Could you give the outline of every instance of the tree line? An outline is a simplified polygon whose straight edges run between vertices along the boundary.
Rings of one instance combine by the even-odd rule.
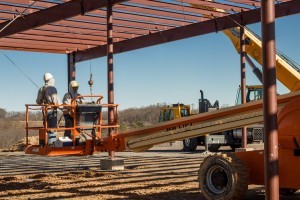
[[[157,123],[159,118],[160,108],[165,104],[158,104],[154,105],[151,105],[143,107],[135,108],[130,108],[119,111],[118,115],[118,119],[120,126],[121,130],[125,130],[139,127],[143,127],[143,126]],[[11,121],[25,121],[26,114],[25,112],[7,111],[3,108],[0,108],[0,120]],[[28,115],[30,121],[41,121],[43,120],[42,113],[39,111],[31,111]],[[103,120],[107,120],[107,111],[104,111],[102,117],[103,115]]]
[[[149,125],[158,123],[159,119],[160,111],[161,107],[166,106],[166,103],[160,103],[143,107],[131,108],[126,109],[118,111],[118,122],[120,126],[119,132],[125,131],[131,129],[142,127]],[[25,122],[26,112],[8,111],[4,108],[0,108],[0,148],[7,148],[24,137],[25,129]],[[43,118],[42,113],[39,109],[39,111],[31,111],[28,113],[29,121],[39,124],[42,124]],[[107,110],[103,110],[102,116],[104,121],[107,120]],[[193,113],[197,113],[197,110],[192,110]],[[36,135],[33,133],[28,133],[31,134]],[[59,114],[61,117],[62,113]],[[61,119],[63,120],[63,116]]]
[[[122,110],[119,111],[118,116],[118,120],[120,127],[120,131],[136,128],[145,126],[158,123],[159,118],[160,110],[161,107],[166,106],[166,103],[160,103],[156,104],[142,107],[130,108]],[[6,111],[4,108],[0,108],[0,120],[11,121],[25,121],[25,112]],[[42,121],[43,119],[41,111],[31,111],[28,116],[30,121]],[[103,120],[107,120],[107,111],[103,111]],[[192,110],[193,113],[197,113],[199,111],[197,110]]]
[[[6,111],[6,109],[2,108],[0,108],[0,120],[15,121],[25,121],[25,112],[13,111]],[[42,119],[42,113],[37,111],[35,112],[29,112],[29,116],[28,114],[29,120],[34,121],[41,121]]]
[[[12,145],[22,139],[25,135],[25,120],[26,114],[25,112],[7,111],[3,108],[0,108],[0,149],[10,148]],[[131,108],[119,111],[118,116],[118,120],[120,127],[120,131],[122,131],[147,125],[157,123],[159,118],[159,114],[161,105],[157,104],[139,108]],[[41,111],[31,111],[28,115],[30,121],[32,122],[36,121],[38,123],[42,123],[43,117]],[[107,111],[103,111],[103,120],[107,120]],[[36,135],[36,132],[31,134]]]

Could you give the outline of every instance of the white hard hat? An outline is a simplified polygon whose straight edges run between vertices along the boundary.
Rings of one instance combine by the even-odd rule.
[[[77,81],[74,80],[70,82],[71,87],[79,87],[79,83],[78,85]]]
[[[44,76],[44,81],[48,81],[53,78],[53,75],[50,73],[45,73]]]

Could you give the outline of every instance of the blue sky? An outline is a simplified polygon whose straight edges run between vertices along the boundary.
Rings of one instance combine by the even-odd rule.
[[[199,90],[202,89],[206,98],[212,101],[219,100],[220,105],[234,105],[236,92],[240,82],[240,58],[230,41],[223,33],[219,32],[146,48],[114,55],[114,81],[115,101],[121,110],[132,107],[140,107],[160,103],[183,103],[193,105],[197,108],[197,103],[200,96]],[[39,86],[43,85],[43,74],[49,72],[53,74],[56,80],[56,85],[61,100],[67,89],[67,55],[11,51],[0,51],[6,54]],[[25,111],[25,104],[35,103],[36,96],[38,89],[17,69],[0,52],[0,78],[2,85],[0,89],[1,96],[0,101],[0,108],[4,108],[8,111]],[[276,20],[276,48],[300,64],[300,46],[299,35],[300,15],[294,15]],[[79,90],[81,94],[89,94],[89,87],[88,83],[91,65],[94,82],[93,93],[104,95],[104,102],[107,102],[107,76],[106,57],[85,62],[77,63],[77,79],[80,85]],[[247,69],[246,77],[248,85],[260,84],[246,63]],[[260,36],[260,23],[248,26]],[[278,83],[278,92],[282,94],[289,91]]]

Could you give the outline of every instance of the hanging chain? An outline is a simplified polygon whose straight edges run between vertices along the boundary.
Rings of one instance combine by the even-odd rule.
[[[94,81],[92,79],[92,70],[91,59],[90,62],[90,81],[89,79],[88,83],[90,87],[90,94],[92,95],[93,94],[92,89]],[[91,99],[92,101],[92,96]]]

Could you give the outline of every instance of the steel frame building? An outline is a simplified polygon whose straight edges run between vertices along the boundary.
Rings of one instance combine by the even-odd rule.
[[[275,70],[275,17],[282,17],[300,13],[300,0],[226,0],[207,1],[203,0],[66,0],[0,0],[0,49],[68,54],[68,82],[76,78],[76,63],[83,61],[100,57],[107,56],[108,78],[108,103],[114,103],[113,74],[113,55],[115,54],[152,46],[200,35],[220,31],[238,26],[242,26],[262,21],[263,69],[264,96],[265,136],[265,154],[266,199],[278,199],[278,167],[275,162],[279,155],[276,151],[277,143],[277,123],[276,114],[277,110],[276,83],[276,73],[269,72]],[[113,112],[109,111],[109,120],[113,119]],[[241,57],[241,67],[245,60]],[[115,153],[111,152],[109,156],[113,157]]]

